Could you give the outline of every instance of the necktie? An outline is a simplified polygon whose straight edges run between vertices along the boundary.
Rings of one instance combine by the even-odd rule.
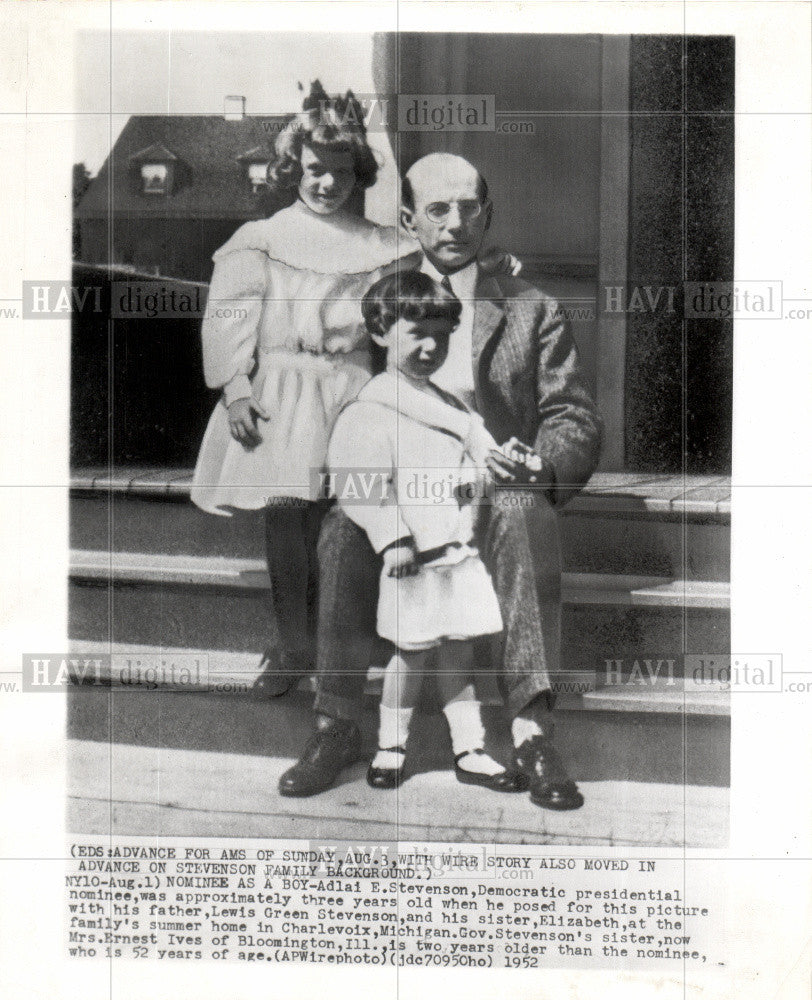
[[[449,275],[443,275],[440,283],[443,288],[447,291],[453,294],[453,290],[451,285]]]

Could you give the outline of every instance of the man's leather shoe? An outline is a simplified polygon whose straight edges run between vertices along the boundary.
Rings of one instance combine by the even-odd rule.
[[[476,785],[500,792],[516,792],[528,790],[528,781],[524,773],[515,768],[509,768],[492,775],[483,773],[473,772],[460,767],[458,762],[470,753],[481,754],[483,750],[478,749],[473,751],[466,751],[455,756],[454,763],[455,774],[458,781],[465,784]]]
[[[402,783],[405,769],[405,756],[404,757],[404,764],[396,768],[392,768],[376,767],[372,764],[369,766],[366,779],[369,786],[373,788],[385,790],[397,788]],[[399,747],[385,748],[390,751],[405,754],[405,748]]]
[[[259,664],[260,673],[252,685],[252,689],[258,697],[276,698],[282,696],[295,687],[302,675],[299,671],[293,670],[287,667],[280,652],[270,646],[264,653]]]
[[[362,743],[360,733],[355,723],[347,720],[335,719],[327,727],[318,730],[310,737],[298,762],[282,775],[279,781],[279,791],[281,795],[301,797],[314,795],[327,790],[332,786],[343,768],[362,759]]]
[[[570,778],[549,737],[538,735],[525,741],[515,751],[515,761],[517,766],[526,777],[529,783],[531,801],[541,807],[556,810],[573,810],[583,806],[584,800],[574,781]]]

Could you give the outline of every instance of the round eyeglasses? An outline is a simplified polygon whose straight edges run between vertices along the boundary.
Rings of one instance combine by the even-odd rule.
[[[429,220],[436,223],[443,223],[451,213],[452,206],[456,205],[461,221],[473,221],[481,214],[486,203],[476,199],[466,199],[452,202],[441,201],[432,202],[425,207],[425,213]]]

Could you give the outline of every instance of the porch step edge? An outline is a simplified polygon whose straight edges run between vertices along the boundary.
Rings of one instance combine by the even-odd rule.
[[[562,510],[562,516],[614,517],[665,520],[688,520],[709,523],[729,524],[731,512],[731,485],[729,477],[661,475],[646,476],[632,473],[604,473],[595,473],[582,491]],[[97,467],[73,470],[69,487],[75,495],[91,493],[113,493],[147,498],[184,500],[189,496],[193,471],[183,467],[165,469],[145,467],[121,468],[115,471]]]
[[[243,590],[268,590],[269,582],[266,565],[262,559],[176,555],[73,549],[70,554],[69,575],[73,581],[138,585],[177,585],[236,588]],[[730,606],[730,584],[724,581],[706,581],[617,574],[563,573],[562,578],[562,599],[565,604],[661,608],[685,608],[727,610]]]
[[[214,650],[117,643],[89,640],[70,640],[70,652],[74,657],[101,660],[98,671],[80,663],[79,668],[96,681],[110,682],[120,690],[144,690],[147,682],[155,682],[160,689],[168,687],[190,693],[204,691],[225,694],[248,694],[259,675],[257,654]],[[687,689],[679,677],[643,685],[628,682],[582,693],[566,693],[558,695],[557,710],[572,711],[730,717],[730,693],[720,683],[709,683],[700,690]],[[376,699],[380,693],[380,668],[372,667],[368,674],[365,696]],[[298,686],[303,690],[313,689],[312,679],[306,678]]]

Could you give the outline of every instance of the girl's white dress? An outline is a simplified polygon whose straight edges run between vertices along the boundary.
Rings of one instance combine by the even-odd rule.
[[[202,331],[204,372],[207,386],[223,389],[223,396],[213,412],[202,443],[194,475],[191,496],[199,508],[227,516],[233,508],[258,509],[277,496],[313,499],[311,484],[325,464],[327,444],[336,415],[370,378],[368,342],[360,311],[361,298],[370,285],[397,261],[415,253],[416,245],[394,227],[384,227],[345,212],[321,217],[299,201],[268,219],[244,224],[214,256],[215,266]],[[233,400],[253,395],[271,417],[257,422],[263,443],[248,451],[230,435],[227,407]]]
[[[428,649],[448,639],[463,640],[499,632],[503,624],[495,589],[474,543],[475,525],[480,502],[490,502],[484,471],[484,457],[496,444],[479,417],[445,392],[446,403],[419,390],[397,375],[387,373],[374,377],[337,418],[329,447],[328,459],[335,496],[347,515],[364,529],[377,553],[399,539],[411,537],[420,553],[457,543],[441,556],[423,564],[416,575],[397,579],[381,571],[377,626],[379,634],[404,650]]]

